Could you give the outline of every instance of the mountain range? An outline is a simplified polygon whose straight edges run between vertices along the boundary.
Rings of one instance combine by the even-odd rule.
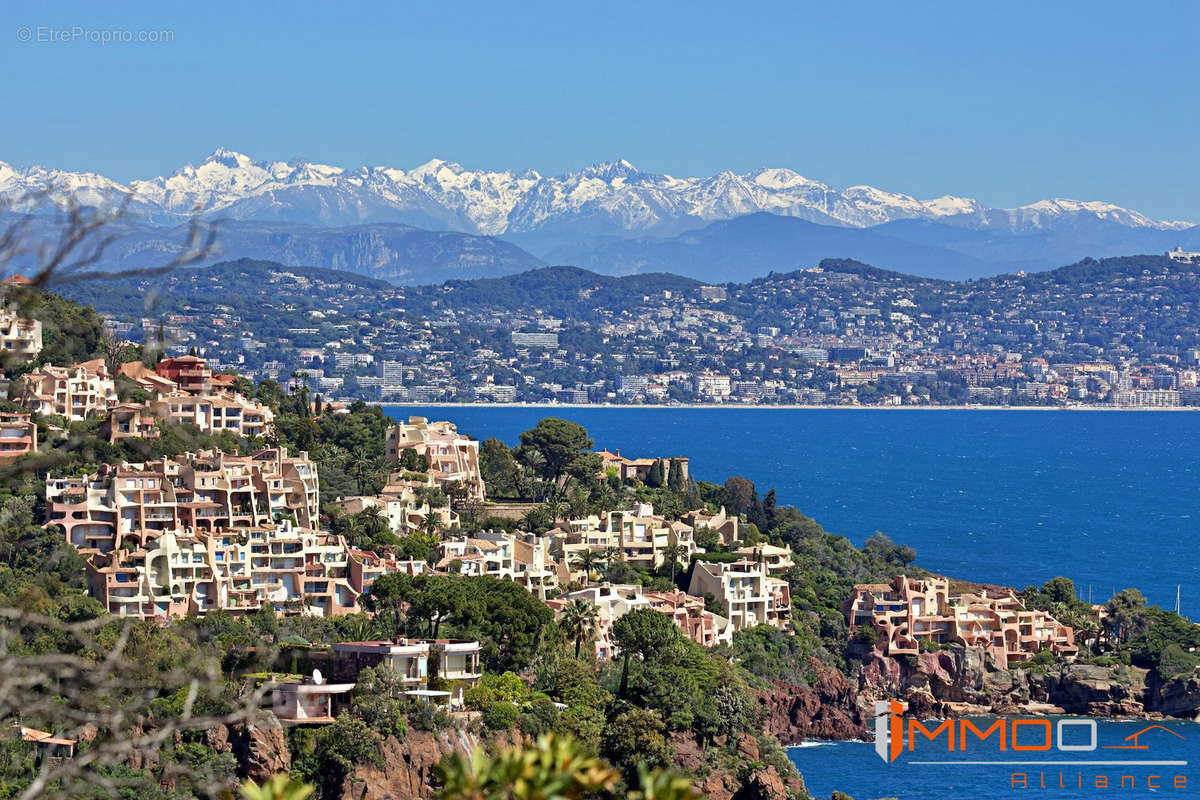
[[[732,281],[813,264],[825,257],[853,258],[930,277],[967,278],[1020,269],[1042,269],[1084,257],[1200,247],[1200,228],[1189,222],[1158,220],[1111,203],[1054,199],[1008,209],[990,208],[971,198],[947,196],[924,200],[863,185],[840,190],[782,167],[688,179],[643,171],[623,159],[556,176],[524,172],[468,170],[455,163],[436,159],[409,170],[382,166],[350,169],[305,161],[257,161],[241,153],[219,149],[196,166],[186,164],[171,175],[123,184],[97,174],[0,164],[0,194],[16,211],[47,211],[69,198],[84,206],[102,206],[127,200],[126,237],[109,250],[107,267],[140,266],[183,234],[176,229],[194,215],[220,223],[221,258],[247,257],[349,270],[403,284],[510,274],[549,263],[571,263],[610,274],[667,270],[709,281]]]

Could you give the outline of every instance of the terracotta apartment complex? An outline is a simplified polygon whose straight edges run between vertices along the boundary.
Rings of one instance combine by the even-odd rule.
[[[939,644],[955,642],[984,648],[1002,667],[1030,660],[1044,648],[1057,655],[1071,657],[1078,652],[1072,628],[1062,624],[1047,612],[1027,609],[1012,589],[1001,590],[958,584],[944,577],[913,579],[898,574],[890,584],[858,584],[843,609],[852,630],[871,625],[876,633],[876,648],[885,655],[914,655],[920,652],[920,642]]]

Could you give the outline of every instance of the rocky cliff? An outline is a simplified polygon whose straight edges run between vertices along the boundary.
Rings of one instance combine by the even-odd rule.
[[[360,765],[343,782],[342,800],[410,800],[432,798],[438,786],[434,767],[446,756],[456,752],[468,753],[481,743],[477,736],[452,728],[433,733],[415,730],[409,730],[404,742],[388,737],[381,746],[382,766]]]
[[[764,732],[774,736],[785,745],[798,744],[810,738],[839,740],[861,738],[865,733],[863,725],[864,717],[860,712],[857,703],[858,688],[849,682],[841,672],[812,659],[809,666],[817,677],[808,687],[776,681],[771,689],[758,692],[758,699],[765,711]]]
[[[1146,669],[1124,665],[1059,664],[1050,667],[1002,668],[981,648],[955,645],[943,650],[897,659],[874,653],[866,660],[859,675],[858,704],[861,713],[869,714],[875,700],[896,696],[908,702],[911,712],[932,717],[995,713],[1062,713],[1107,717],[1173,716],[1195,720],[1200,714],[1200,669],[1190,675],[1163,680]]]

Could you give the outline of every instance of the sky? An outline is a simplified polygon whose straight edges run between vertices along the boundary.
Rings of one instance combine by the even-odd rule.
[[[437,156],[477,169],[533,169],[551,175],[623,157],[645,170],[687,176],[781,165],[839,188],[862,183],[927,199],[945,194],[972,196],[991,206],[1014,206],[1049,197],[1112,201],[1159,218],[1200,220],[1200,3],[960,3],[655,2],[565,2],[221,3],[53,3],[6,0],[0,10],[0,68],[4,68],[0,161],[97,172],[121,181],[167,174],[224,146],[266,160],[301,158],[344,166],[385,165],[409,168]],[[96,41],[112,31],[132,41]]]

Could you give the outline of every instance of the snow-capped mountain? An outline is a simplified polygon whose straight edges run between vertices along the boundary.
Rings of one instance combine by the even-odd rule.
[[[988,208],[974,199],[948,196],[924,200],[863,185],[839,190],[785,168],[766,168],[742,175],[726,171],[710,177],[684,178],[642,171],[625,160],[594,165],[573,173],[545,177],[531,170],[518,173],[469,170],[455,163],[436,159],[409,170],[380,166],[349,169],[304,161],[258,161],[239,153],[220,148],[196,166],[186,165],[171,175],[123,185],[96,174],[64,172],[41,167],[17,168],[0,161],[0,196],[13,200],[47,192],[60,198],[70,195],[83,205],[113,204],[130,194],[130,213],[154,223],[178,222],[197,212],[207,217],[336,226],[394,222],[435,229],[489,235],[564,232],[575,236],[669,234],[762,211],[834,226],[869,227],[899,220],[926,220],[957,226],[1017,233],[1047,229],[1064,221],[1099,220],[1127,227],[1167,231],[1188,229],[1193,223],[1157,220],[1109,203],[1053,199],[1011,209]]]

